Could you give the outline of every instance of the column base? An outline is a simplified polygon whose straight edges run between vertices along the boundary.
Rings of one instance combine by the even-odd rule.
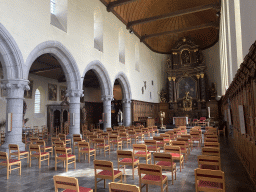
[[[15,144],[19,145],[19,150],[21,151],[25,151],[25,144],[23,142],[15,143],[7,143],[5,142],[4,144],[0,146],[0,151],[6,152],[9,153],[9,144]]]

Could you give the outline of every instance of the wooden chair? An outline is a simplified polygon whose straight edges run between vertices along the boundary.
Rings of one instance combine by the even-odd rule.
[[[89,138],[89,142],[91,146],[92,144],[94,148],[96,147],[94,146],[95,144],[94,140],[98,138],[98,135],[93,134],[95,135],[90,135]]]
[[[208,147],[203,147],[202,150],[202,155],[205,155],[216,156],[220,157],[220,148]]]
[[[113,151],[114,149],[115,144],[117,146],[117,150],[119,150],[119,146],[120,147],[122,151],[122,141],[118,135],[112,134],[110,135],[109,136],[109,143],[112,147]]]
[[[76,169],[76,156],[72,154],[68,154],[67,151],[68,150],[64,147],[55,147],[55,172],[57,169],[57,165],[59,162],[63,162],[64,169],[66,166],[66,173],[68,170],[68,165],[74,163],[74,169]],[[70,160],[72,161],[69,161]]]
[[[171,154],[172,155],[172,159],[174,160],[178,160],[180,163],[180,171],[181,173],[181,169],[184,168],[184,158],[182,154],[181,155],[181,150],[179,146],[165,146],[164,152],[167,153]]]
[[[63,142],[65,141],[57,141],[57,140],[54,142],[54,146],[57,147],[65,147],[67,150],[68,154],[72,154],[72,148],[70,147],[66,147],[65,143]]]
[[[104,153],[104,157],[106,157],[106,153],[108,150],[109,154],[110,157],[110,145],[105,143],[105,140],[102,138],[97,138],[94,140],[95,146],[96,151],[98,148],[99,150],[99,154],[100,152],[100,150],[103,149]]]
[[[79,141],[78,144],[78,158],[80,163],[80,154],[84,155],[82,154],[84,154],[86,160],[86,154],[88,154],[88,163],[90,163],[90,157],[93,156],[94,156],[94,161],[96,158],[96,150],[94,148],[90,148],[90,146],[89,142]]]
[[[172,140],[170,139],[170,135],[168,134],[162,133],[161,132],[160,137],[163,137],[165,145],[166,144],[171,145]]]
[[[179,126],[180,130],[181,130],[181,134],[184,134],[182,135],[187,134],[187,127],[185,126]]]
[[[160,152],[160,147],[157,146],[157,141],[155,140],[144,140],[144,142],[147,147],[147,149],[149,152],[152,151],[156,152]]]
[[[50,156],[49,152],[41,152],[41,149],[39,145],[30,144],[29,147],[29,167],[31,167],[31,163],[32,157],[37,158],[38,158],[39,166],[40,169],[41,167],[41,162],[44,161],[48,160],[48,167],[49,165]]]
[[[205,141],[207,139],[216,139],[218,142],[218,136],[216,135],[208,135],[204,137]]]
[[[58,189],[67,189],[62,192],[69,192],[73,191],[80,192],[93,192],[93,189],[83,187],[79,186],[78,179],[74,178],[76,177],[72,177],[60,176],[57,175],[53,176],[55,191],[56,192],[58,192]]]
[[[89,141],[90,136],[94,135],[94,133],[92,132],[86,132],[85,136],[84,137],[85,141],[89,142],[90,140]]]
[[[180,137],[181,133],[181,129],[179,128],[175,128],[173,129],[174,131],[175,136],[176,134],[176,138]]]
[[[151,152],[148,152],[147,147],[145,144],[133,144],[133,151],[134,157],[142,157],[146,159],[146,163],[147,165],[149,160],[151,165]]]
[[[75,148],[77,147],[78,149],[78,142],[83,141],[80,135],[81,134],[73,134],[73,152],[75,155]]]
[[[7,168],[7,181],[9,178],[9,174],[11,174],[11,171],[17,169],[19,169],[19,175],[21,175],[21,161],[19,160],[14,159],[10,159],[8,158],[8,154],[5,152],[1,152],[0,150],[0,159],[5,161],[0,161],[0,166],[3,166]],[[14,168],[12,168],[12,166],[17,166]]]
[[[218,138],[213,138],[205,137],[204,140],[204,142],[212,142],[219,143],[219,142]]]
[[[173,174],[175,174],[175,181],[176,179],[176,163],[173,162],[172,155],[169,153],[155,153],[153,154],[154,158],[154,164],[157,165],[161,166],[163,168],[161,169],[166,169],[172,172],[172,185],[173,183],[173,179],[174,181]]]
[[[203,191],[214,191],[225,192],[225,179],[224,172],[217,170],[201,169],[197,168],[194,172],[195,172],[195,186],[196,192]]]
[[[154,135],[153,140],[157,141],[157,146],[163,149],[164,149],[165,145],[166,145],[164,141],[164,138],[161,136],[155,136]]]
[[[150,133],[148,128],[142,128],[141,130],[145,137],[146,134],[148,138],[149,136],[150,138]]]
[[[52,154],[50,155],[53,155],[53,147],[51,146],[46,146],[45,141],[43,140],[37,140],[36,144],[39,145],[40,145],[40,149],[44,152],[48,152]]]
[[[186,143],[186,147],[188,151],[188,156],[190,153],[190,149],[191,151],[190,147],[190,143],[188,138],[186,137],[181,137],[176,139],[178,140],[176,141],[184,141]]]
[[[121,192],[121,191],[130,192],[140,192],[140,188],[135,185],[126,184],[120,183],[111,182],[110,184],[109,182],[109,192],[116,192],[120,191]]]
[[[189,134],[185,134],[181,135],[181,138],[186,138],[188,141],[190,148],[191,152],[192,151],[193,143],[191,139],[191,135]]]
[[[173,141],[172,144],[174,146],[179,146],[181,151],[181,154],[182,152],[185,156],[185,163],[187,161],[188,155],[188,150],[186,144],[186,142],[184,141]]]
[[[198,157],[198,167],[201,169],[206,169],[217,170],[221,170],[221,162],[220,157],[216,156],[200,155],[196,156]]]
[[[122,141],[123,145],[125,141],[126,143],[126,145],[128,149],[128,145],[129,143],[131,147],[131,139],[126,132],[122,132],[124,133],[120,133],[119,136]]]
[[[159,134],[159,130],[158,130],[157,126],[153,126],[154,136],[156,133]]]
[[[139,128],[140,129],[135,129],[136,134],[141,141],[144,141],[144,134],[143,134],[141,129]]]
[[[51,137],[52,148],[53,147],[55,147],[55,141],[60,141],[60,138],[58,137]]]
[[[123,167],[124,173],[125,176],[125,168],[126,164],[128,166],[132,166],[132,170],[133,180],[134,178],[134,170],[138,168],[139,160],[140,159],[135,159],[132,151],[126,151],[118,150],[117,153],[118,171],[120,168],[120,164],[122,169]]]
[[[69,145],[71,148],[71,139],[67,139],[65,134],[61,134],[61,133],[57,136],[59,136],[60,140],[64,141],[65,146],[66,145]]]
[[[111,133],[112,132],[112,128],[106,128],[106,132]]]
[[[220,144],[216,142],[204,142],[204,147],[215,147],[220,148]]]
[[[139,176],[139,186],[141,191],[144,186],[146,186],[146,191],[148,191],[148,185],[156,185],[161,187],[161,192],[164,192],[166,189],[166,192],[168,192],[168,181],[167,176],[163,175],[162,174],[162,167],[158,165],[139,164],[138,172]],[[142,178],[142,174],[146,174],[143,176]],[[165,187],[164,185],[165,183]]]
[[[152,137],[154,136],[154,132],[153,127],[148,127],[148,129],[149,133],[153,136]],[[150,136],[150,135],[149,134],[149,136]]]
[[[134,140],[135,145],[139,140],[138,134],[137,136],[135,131],[129,131],[128,134],[131,139],[131,143],[133,138]]]
[[[27,158],[27,163],[29,163],[29,152],[27,151],[20,151],[19,149],[19,145],[15,144],[9,144],[9,159],[12,159],[12,156],[17,156],[18,161],[19,160]]]
[[[171,141],[176,140],[176,138],[173,130],[171,130],[166,132],[165,133],[165,134],[169,134],[170,140],[173,140]]]
[[[104,139],[105,140],[105,144],[109,144],[109,133],[107,132],[105,132],[103,133],[98,137]]]
[[[198,142],[198,146],[201,146],[202,140],[202,138],[201,131],[191,131],[190,134],[191,135],[192,147],[193,149],[194,141],[197,141]]]
[[[95,180],[95,192],[97,192],[97,183],[103,180],[104,180],[104,189],[106,186],[106,179],[110,180],[114,182],[115,180],[116,179],[120,177],[120,180],[116,182],[120,183],[119,182],[123,183],[122,182],[122,172],[117,170],[114,170],[113,167],[113,163],[111,161],[99,160],[94,160],[94,164]],[[99,178],[101,180],[96,180]],[[99,173],[98,170],[101,170]]]

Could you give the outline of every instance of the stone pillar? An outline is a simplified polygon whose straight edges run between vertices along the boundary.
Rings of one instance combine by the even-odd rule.
[[[201,80],[200,78],[201,84],[201,102],[205,102],[206,100],[205,86],[205,82],[204,75],[203,73],[200,74]]]
[[[102,99],[103,103],[103,107],[104,119],[103,118],[104,123],[103,126],[105,132],[106,130],[106,128],[110,128],[111,126],[111,102],[113,99],[113,95],[106,95],[108,96],[103,96]]]
[[[172,77],[168,77],[169,83],[169,103],[172,103],[173,101],[173,86]]]
[[[7,102],[6,109],[6,125],[5,132],[6,134],[5,139],[5,143],[1,146],[1,150],[4,151],[8,152],[8,145],[11,144],[18,144],[20,150],[25,150],[25,146],[23,142],[22,143],[22,138],[23,116],[23,108],[24,90],[28,90],[30,89],[28,85],[29,81],[27,80],[2,80],[1,85],[1,89],[4,89]],[[8,131],[8,114],[11,114],[12,118],[12,120],[11,131]]]
[[[197,79],[197,94],[198,102],[200,102],[200,93],[201,95],[200,86],[200,74],[198,74],[196,75]]]
[[[123,105],[124,119],[123,118],[124,124],[124,126],[131,126],[131,101],[126,99],[122,101]]]
[[[176,81],[176,77],[172,77],[174,88],[174,102],[177,102],[177,95],[176,84],[175,79]]]
[[[67,90],[67,92],[66,96],[70,97],[69,98],[69,114],[70,118],[69,135],[66,137],[69,138],[73,138],[73,134],[80,134],[80,97],[84,96],[83,95],[83,90]]]

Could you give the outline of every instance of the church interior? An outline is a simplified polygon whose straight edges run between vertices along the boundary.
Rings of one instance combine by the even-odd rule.
[[[0,4],[0,124],[0,171],[0,192],[29,191],[101,192],[186,191],[256,191],[256,25],[255,0],[225,0],[49,0],[42,1],[37,0],[2,0]]]

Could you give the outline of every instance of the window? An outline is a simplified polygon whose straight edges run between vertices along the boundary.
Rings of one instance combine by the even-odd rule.
[[[40,113],[40,109],[41,99],[40,101],[41,95],[39,89],[36,89],[35,94],[35,104],[34,113]]]
[[[102,52],[103,52],[103,21],[101,12],[99,8],[97,8],[96,10],[95,8],[94,15],[94,48]]]
[[[51,21],[51,25],[52,25],[65,32],[67,32],[67,19],[68,5],[67,1],[69,0],[50,0],[50,5]]]
[[[125,63],[125,41],[124,34],[122,28],[119,30],[119,62],[123,63],[124,65]]]
[[[50,6],[51,10],[51,14],[55,14],[57,12],[55,10],[56,4],[55,0],[51,0],[51,5]]]

